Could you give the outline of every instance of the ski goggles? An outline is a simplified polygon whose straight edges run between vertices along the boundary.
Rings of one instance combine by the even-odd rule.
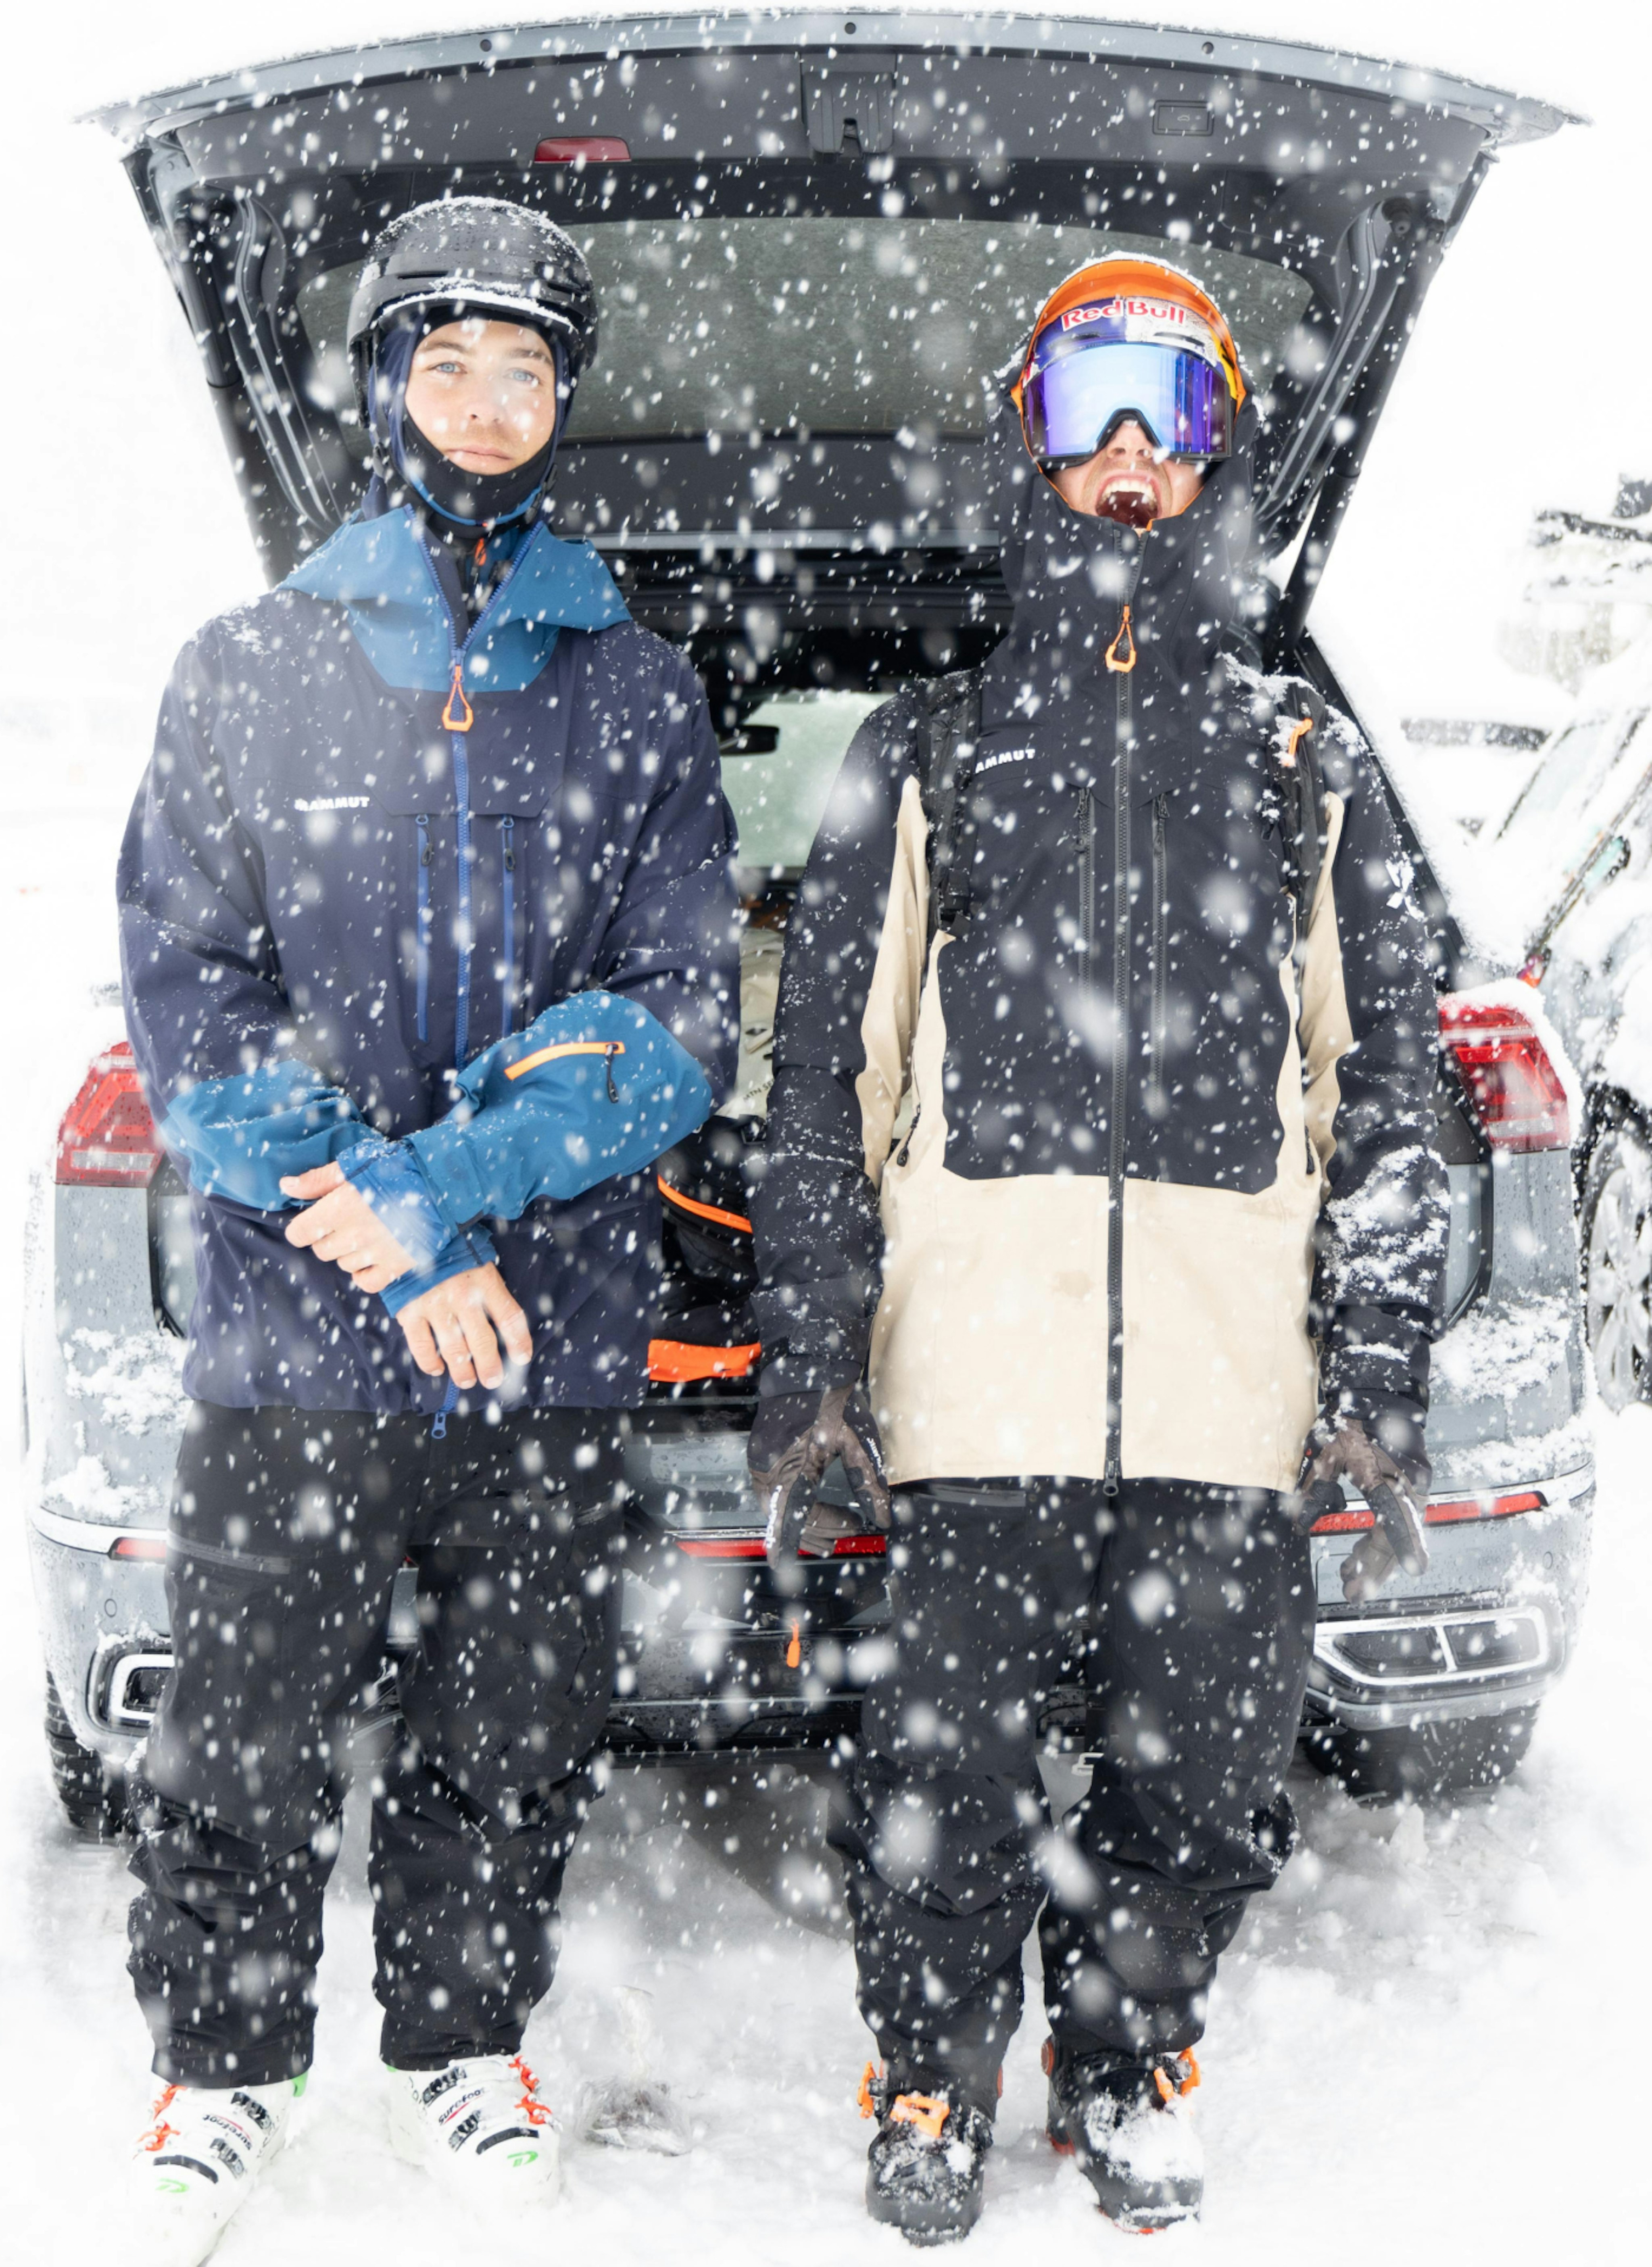
[[[1029,367],[1017,392],[1027,450],[1039,464],[1058,466],[1085,461],[1100,449],[1119,424],[1132,418],[1141,423],[1156,448],[1169,457],[1223,458],[1230,452],[1236,405],[1225,370],[1187,344],[1088,336],[1047,338],[1034,342]]]

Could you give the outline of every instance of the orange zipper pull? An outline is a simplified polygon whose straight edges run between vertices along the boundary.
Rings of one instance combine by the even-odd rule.
[[[1136,664],[1137,650],[1133,633],[1130,605],[1127,602],[1124,606],[1120,627],[1105,656],[1106,666],[1112,673],[1130,673]]]
[[[800,1666],[802,1658],[801,1634],[801,1622],[794,1619],[790,1626],[790,1637],[785,1657],[787,1668],[796,1669]]]
[[[1281,760],[1286,767],[1294,768],[1296,762],[1297,750],[1301,741],[1314,730],[1311,716],[1304,715],[1289,725],[1286,744],[1281,753]]]
[[[443,727],[455,732],[465,733],[470,730],[474,722],[474,710],[466,696],[462,680],[461,664],[457,660],[453,663],[452,681],[447,701],[440,719]]]

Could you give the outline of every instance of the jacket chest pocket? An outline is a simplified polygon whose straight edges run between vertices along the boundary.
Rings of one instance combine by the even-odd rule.
[[[525,923],[521,875],[525,852],[543,825],[560,787],[562,762],[516,760],[490,748],[479,703],[479,729],[456,747],[446,733],[371,783],[372,796],[393,842],[400,959],[412,976],[415,1030],[421,1044],[430,1043],[433,1023],[451,988],[455,1024],[454,1057],[459,1062],[520,1025],[524,988]]]
[[[1027,735],[1002,730],[985,735],[958,802],[954,853],[970,875],[972,898],[991,907],[994,919],[1023,926],[1046,950],[1052,914],[1056,934],[1068,943],[1078,913],[1069,836],[1073,795],[1071,780],[1054,778],[1047,753]]]
[[[493,1037],[503,1037],[531,1020],[527,963],[535,898],[544,892],[559,831],[553,820],[556,784],[541,772],[524,770],[480,779],[474,783],[469,851],[475,932],[486,949],[479,983],[492,989],[496,1023]]]

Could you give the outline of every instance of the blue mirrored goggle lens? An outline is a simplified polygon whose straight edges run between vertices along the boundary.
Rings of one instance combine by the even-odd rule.
[[[1098,341],[1076,345],[1030,376],[1023,388],[1023,422],[1029,450],[1039,461],[1083,459],[1093,454],[1112,426],[1127,415],[1138,418],[1157,447],[1175,456],[1224,457],[1231,448],[1231,400],[1224,374],[1198,355],[1170,345]]]

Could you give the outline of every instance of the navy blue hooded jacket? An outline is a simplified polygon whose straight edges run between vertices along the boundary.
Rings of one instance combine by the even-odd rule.
[[[495,1255],[533,1332],[528,1405],[626,1405],[642,1398],[657,1259],[653,1159],[705,1118],[731,1075],[738,1043],[738,939],[730,865],[733,838],[702,688],[679,652],[634,624],[596,553],[534,528],[470,630],[452,562],[376,489],[360,514],[273,592],[209,624],[180,655],[161,708],[155,754],[121,848],[119,890],[128,1025],[157,1125],[192,1187],[197,1288],[183,1382],[191,1396],[224,1405],[410,1411],[464,1405],[412,1365],[393,1310],[440,1277]],[[286,1244],[280,1178],[336,1157],[421,1265],[381,1298],[358,1294],[341,1270]]]

